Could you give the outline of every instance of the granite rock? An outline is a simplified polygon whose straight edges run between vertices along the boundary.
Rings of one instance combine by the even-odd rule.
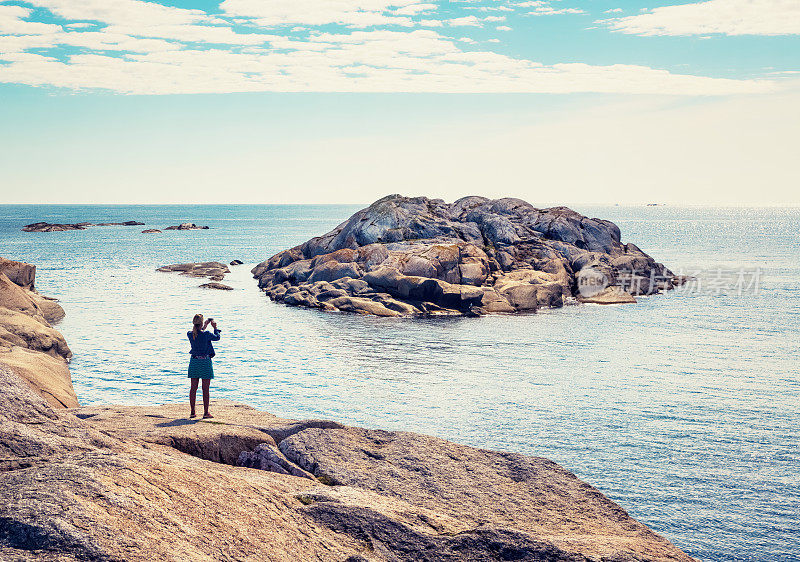
[[[544,561],[692,561],[685,553],[628,516],[623,509],[561,467],[545,459],[477,449],[418,434],[350,428],[333,422],[287,420],[232,402],[214,401],[214,420],[188,420],[186,403],[153,407],[112,406],[54,410],[9,371],[0,367],[0,552],[10,560],[207,560],[414,561],[501,560]]]
[[[532,312],[541,307],[559,307],[579,294],[578,278],[583,270],[592,270],[602,275],[606,285],[633,294],[654,294],[674,287],[672,272],[633,244],[622,243],[620,229],[609,221],[584,216],[565,207],[539,209],[522,200],[509,198],[492,200],[481,197],[466,197],[449,204],[437,199],[391,195],[358,212],[329,233],[282,252],[257,265],[251,272],[271,299],[291,305],[386,316],[441,315],[477,315],[494,312]],[[338,292],[314,290],[323,282]]]
[[[188,263],[167,265],[159,267],[156,271],[163,272],[177,272],[182,275],[199,278],[206,277],[213,281],[223,281],[225,274],[230,273],[228,266],[219,262],[200,262],[198,263]]]
[[[43,296],[34,291],[35,277],[35,266],[0,258],[0,363],[8,367],[54,407],[76,407],[78,403],[72,384],[68,364],[72,354],[63,336],[50,325],[62,319],[65,313],[55,300]]]
[[[97,223],[85,222],[70,224],[64,224],[41,222],[26,225],[21,229],[26,232],[54,232],[78,230],[83,230],[89,227],[96,226],[141,226],[146,223],[135,221],[127,221],[123,222],[115,222]]]
[[[210,282],[208,283],[202,284],[198,287],[209,289],[222,290],[228,291],[235,290],[231,286],[217,282]]]
[[[199,226],[194,223],[182,223],[178,225],[170,226],[166,227],[165,230],[178,230],[182,231],[187,230],[206,230],[210,228],[207,226]]]

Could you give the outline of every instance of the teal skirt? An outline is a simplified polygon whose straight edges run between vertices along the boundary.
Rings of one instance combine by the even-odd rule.
[[[212,360],[209,358],[202,359],[191,356],[188,369],[188,378],[206,379],[209,380],[214,378]]]

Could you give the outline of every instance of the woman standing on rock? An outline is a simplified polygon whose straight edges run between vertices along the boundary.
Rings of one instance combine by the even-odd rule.
[[[195,418],[196,393],[199,381],[202,380],[202,387],[204,410],[203,418],[213,418],[209,411],[210,395],[210,382],[214,378],[212,362],[215,353],[211,341],[220,341],[220,332],[214,319],[210,318],[204,322],[202,314],[196,314],[193,319],[193,329],[187,333],[191,348],[191,355],[188,370],[188,377],[191,381],[190,388],[190,418]],[[210,323],[213,327],[213,333],[204,330]]]

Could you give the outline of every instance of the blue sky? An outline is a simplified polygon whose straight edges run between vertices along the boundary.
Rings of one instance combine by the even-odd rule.
[[[795,187],[800,179],[794,160],[797,142],[800,69],[800,3],[796,0],[709,0],[691,3],[677,1],[483,0],[440,2],[421,0],[247,0],[156,2],[141,0],[0,0],[0,189],[5,200],[59,202],[229,202],[368,202],[390,192],[457,197],[466,193],[520,196],[542,204],[662,201],[704,204],[800,204]]]

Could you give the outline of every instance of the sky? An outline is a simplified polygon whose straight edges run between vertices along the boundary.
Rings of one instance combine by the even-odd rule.
[[[440,2],[425,0],[0,0],[0,203],[368,203],[392,192],[455,199],[464,195],[515,196],[540,206],[566,204],[800,205],[798,158],[800,123],[800,1],[794,0],[467,0]]]

